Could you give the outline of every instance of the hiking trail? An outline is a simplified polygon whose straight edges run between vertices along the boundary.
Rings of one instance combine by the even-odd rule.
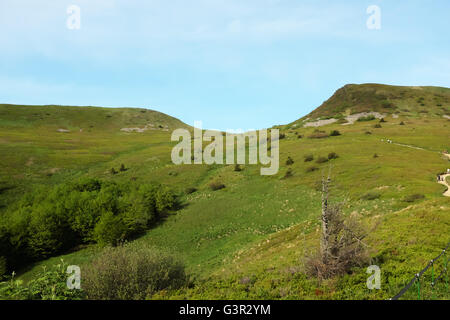
[[[446,179],[450,177],[450,173],[445,173],[447,174],[443,174],[439,175],[439,179],[438,183],[447,187],[447,189],[444,193],[443,195],[447,197],[450,197],[450,185],[447,181]],[[386,140],[382,139],[382,142],[386,141],[388,143],[396,145],[415,149],[420,150],[429,151],[431,151],[424,148],[414,146],[405,144],[397,143],[396,143],[389,139]],[[450,154],[446,152],[443,152],[442,155],[450,160]]]
[[[446,179],[450,177],[450,174],[443,174],[445,175],[440,175],[442,181],[439,181],[438,183],[446,186],[447,188],[447,190],[443,195],[447,197],[450,197],[450,187],[449,183],[447,183]]]

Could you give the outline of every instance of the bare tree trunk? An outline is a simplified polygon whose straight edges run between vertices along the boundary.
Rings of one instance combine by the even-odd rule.
[[[324,176],[322,179],[322,214],[321,218],[322,222],[322,227],[321,248],[321,252],[322,262],[326,265],[328,264],[329,252],[329,236],[330,238],[329,223],[330,219],[329,214],[328,205],[329,189],[330,177],[329,175],[326,181]]]

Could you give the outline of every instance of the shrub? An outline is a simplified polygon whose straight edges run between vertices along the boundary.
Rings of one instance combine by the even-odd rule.
[[[379,157],[377,153],[376,152],[373,156],[373,158],[378,158]]]
[[[241,166],[239,164],[235,164],[234,169],[235,172],[241,172],[242,170]]]
[[[10,280],[0,285],[0,299],[21,300],[80,300],[86,297],[83,290],[71,289],[67,288],[67,282],[68,274],[66,273],[68,265],[62,262],[48,270],[44,268],[36,277],[25,284],[22,281],[14,279],[14,275]]]
[[[320,164],[328,162],[328,158],[323,157],[319,157],[316,161],[316,163]]]
[[[280,133],[279,136],[279,140],[285,139],[286,138],[286,134],[284,133]]]
[[[365,133],[366,135],[370,135],[373,133],[370,131],[366,131]]]
[[[319,280],[328,279],[338,275],[342,275],[351,272],[352,268],[357,267],[361,267],[368,262],[368,253],[362,241],[367,234],[358,221],[351,217],[346,219],[342,212],[341,205],[322,201],[322,214],[321,218],[322,224],[322,229],[320,241],[320,250],[307,257],[305,265],[306,272],[308,275],[317,277]],[[330,179],[328,176],[328,182],[322,182],[322,199],[329,199],[329,183]]]
[[[124,164],[121,164],[119,171],[123,172],[126,171],[127,171],[127,170]]]
[[[226,188],[226,187],[223,183],[216,181],[214,181],[210,183],[209,186],[212,191],[216,191]]]
[[[192,194],[198,191],[197,190],[195,187],[190,187],[186,189],[185,193],[188,194]]]
[[[6,258],[2,256],[0,256],[0,281],[7,272],[6,259]]]
[[[332,132],[331,130],[330,136],[339,136],[342,134],[337,130],[333,130]]]
[[[379,199],[381,196],[382,195],[378,192],[369,192],[367,193],[360,198],[363,200],[367,200],[369,201]]]
[[[141,300],[149,298],[160,290],[171,290],[178,289],[188,284],[189,280],[183,264],[173,256],[169,255],[154,248],[148,247],[138,247],[135,245],[127,245],[114,248],[107,248],[89,265],[84,267],[83,280],[83,288],[85,291],[88,299],[101,300]]]
[[[401,125],[405,125],[405,123],[403,121],[399,124]]]
[[[392,102],[387,101],[383,101],[382,103],[382,107],[385,108],[389,108],[387,109],[392,108],[395,106],[391,103]]]
[[[306,162],[310,162],[314,160],[314,156],[311,154],[307,155],[305,155],[304,159],[305,159],[304,161]]]
[[[286,162],[286,166],[287,164],[289,166],[294,164],[294,161],[289,155],[288,158]]]
[[[422,194],[411,194],[413,195],[406,196],[404,199],[404,201],[410,203],[420,200],[424,199],[426,197]]]
[[[339,158],[340,157],[336,154],[338,153],[332,152],[328,154],[328,159],[331,160]]]
[[[160,186],[156,192],[155,197],[156,211],[157,217],[171,209],[173,209],[176,205],[176,197],[174,193],[167,187]]]
[[[307,168],[306,171],[308,173],[313,172],[318,170],[320,169],[314,166],[311,166]]]
[[[378,128],[376,129],[381,128],[382,128],[381,124],[376,124],[375,123],[374,128]]]
[[[383,118],[381,118],[380,121],[380,123],[383,123],[388,122]]]
[[[105,212],[101,217],[99,221],[96,225],[94,229],[94,238],[100,246],[105,246],[110,245],[115,246],[119,244],[125,240],[126,236],[126,229],[122,219],[120,217],[116,216],[111,212]]]
[[[116,168],[112,168],[111,167],[110,172],[112,175],[116,175],[118,172],[114,169]]]
[[[293,172],[291,168],[289,168],[286,172],[284,176],[285,180],[287,178],[289,178],[293,176]]]
[[[327,138],[330,136],[327,133],[323,132],[316,132],[308,136],[308,138],[313,139],[320,139]]]
[[[367,121],[371,121],[376,119],[377,118],[373,115],[369,115],[367,116],[358,118],[357,121],[362,122]]]

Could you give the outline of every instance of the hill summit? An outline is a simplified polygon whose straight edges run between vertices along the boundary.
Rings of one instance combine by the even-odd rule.
[[[320,106],[305,117],[299,120],[313,119],[318,120],[322,119],[339,118],[353,114],[375,112],[382,114],[395,114],[407,116],[433,116],[442,117],[450,113],[450,88],[425,86],[424,87],[396,86],[377,84],[348,84],[338,90],[326,101]]]

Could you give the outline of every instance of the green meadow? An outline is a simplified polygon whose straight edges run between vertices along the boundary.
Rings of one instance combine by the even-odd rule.
[[[450,89],[430,87],[397,87],[377,85],[351,85],[343,88],[311,114],[288,125],[275,126],[283,135],[280,139],[280,170],[275,176],[260,176],[260,165],[242,165],[241,171],[236,171],[234,165],[172,165],[170,152],[176,143],[171,141],[172,130],[179,128],[192,129],[177,119],[154,111],[135,109],[118,109],[87,107],[0,105],[0,214],[3,218],[9,215],[23,196],[42,187],[56,186],[82,178],[94,178],[112,182],[141,184],[156,182],[172,189],[179,199],[179,207],[169,212],[155,225],[131,241],[138,246],[150,245],[173,254],[182,260],[194,284],[185,288],[161,291],[149,298],[158,299],[389,299],[450,242],[450,199],[443,196],[446,187],[436,183],[436,175],[450,168],[450,160],[441,153],[450,149],[450,120],[443,116],[450,115]],[[366,241],[372,262],[382,269],[382,286],[380,290],[368,291],[366,268],[356,268],[346,275],[322,281],[306,276],[304,270],[305,256],[319,246],[321,202],[320,181],[330,171],[332,176],[331,202],[342,202],[344,216],[355,216],[369,231]],[[89,242],[54,256],[32,262],[15,270],[19,279],[27,282],[38,276],[43,267],[50,268],[62,260],[72,265],[88,265],[103,249]],[[309,120],[341,118],[361,112],[378,112],[383,114],[384,121],[375,118],[349,124],[342,121],[317,127],[304,126]],[[423,280],[423,298],[449,299],[449,292],[442,281],[431,292],[429,271]],[[226,186],[214,192],[210,186],[213,181]],[[416,299],[414,288],[408,291],[404,298]],[[438,263],[435,270],[441,270],[444,266]],[[112,167],[118,170],[117,174],[111,174]],[[126,171],[118,171],[123,163]],[[337,130],[340,135],[329,135]]]

